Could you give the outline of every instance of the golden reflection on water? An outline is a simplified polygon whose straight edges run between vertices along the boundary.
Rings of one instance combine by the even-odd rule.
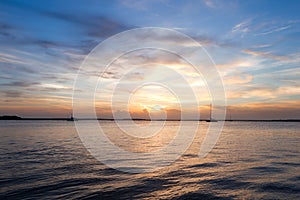
[[[199,148],[203,140],[208,127],[208,123],[201,123],[193,142],[184,154],[175,162],[161,170],[156,171],[152,173],[140,174],[135,175],[135,179],[141,180],[148,179],[157,180],[157,183],[164,189],[148,192],[146,196],[156,199],[159,198],[167,199],[194,193],[197,194],[201,191],[200,198],[202,194],[216,193],[223,197],[230,197],[235,196],[247,199],[273,197],[277,197],[282,196],[277,193],[263,192],[264,189],[257,191],[257,187],[261,186],[266,189],[274,187],[272,190],[276,190],[276,186],[267,183],[275,183],[286,182],[289,186],[289,178],[292,179],[295,175],[299,177],[300,173],[299,168],[278,166],[278,161],[282,163],[291,163],[300,166],[297,154],[299,151],[295,145],[291,150],[284,142],[296,137],[299,138],[294,130],[290,130],[289,127],[277,129],[274,130],[267,127],[252,129],[253,124],[244,124],[240,127],[238,123],[228,122],[224,129],[220,139],[211,153],[203,159],[198,158]],[[136,141],[134,148],[128,148],[131,150],[138,150],[140,149],[150,151],[160,148],[170,140],[174,135],[172,131],[168,132],[168,127],[161,132],[167,135],[163,140],[157,140],[162,137],[154,137],[144,143]],[[297,196],[297,194],[291,194],[292,197]],[[283,149],[290,149],[287,152]],[[283,187],[279,184],[278,188]],[[286,168],[289,168],[287,172]],[[288,157],[283,156],[288,155]]]
[[[157,151],[163,148],[170,143],[171,140],[177,135],[178,127],[171,126],[162,124],[160,121],[157,125],[150,125],[148,121],[144,121],[139,122],[135,122],[137,125],[137,127],[128,127],[127,130],[121,130],[115,122],[113,122],[108,126],[102,126],[103,131],[113,144],[127,151],[134,152],[141,152],[141,153]],[[153,134],[149,137],[142,137],[143,135],[142,128],[146,128],[148,132]],[[126,121],[122,121],[121,123],[126,123]],[[140,134],[141,136],[137,135]]]

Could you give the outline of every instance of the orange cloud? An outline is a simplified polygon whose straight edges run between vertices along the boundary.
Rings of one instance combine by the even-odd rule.
[[[290,58],[286,56],[282,56],[273,54],[269,52],[251,51],[253,50],[246,49],[242,51],[244,52],[244,53],[252,55],[257,56],[268,58],[280,61],[288,61],[292,58]]]
[[[232,76],[228,76],[224,77],[223,81],[224,81],[225,84],[231,86],[229,85],[238,84],[243,84],[251,82],[253,80],[253,76],[249,74],[240,74],[238,75]]]
[[[287,95],[299,95],[300,93],[300,87],[298,86],[283,86],[276,89],[264,88],[243,88],[243,90],[239,90],[233,91],[235,90],[229,90],[225,93],[227,93],[227,98],[231,99],[244,98],[242,99],[257,97],[255,98],[260,97],[265,99],[268,98],[273,99],[283,97]]]
[[[296,100],[288,100],[290,101],[267,102],[263,102],[245,103],[233,105],[227,107],[227,117],[228,119],[230,115],[233,119],[299,119],[300,117],[300,113],[299,102]]]

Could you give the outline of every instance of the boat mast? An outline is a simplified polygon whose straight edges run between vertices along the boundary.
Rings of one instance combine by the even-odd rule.
[[[210,120],[212,120],[212,104],[210,104]]]

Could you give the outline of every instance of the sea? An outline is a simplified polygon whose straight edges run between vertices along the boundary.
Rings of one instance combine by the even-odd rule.
[[[213,149],[203,158],[199,157],[199,150],[211,123],[195,121],[168,121],[164,123],[164,132],[157,137],[153,135],[137,140],[139,132],[150,132],[163,124],[154,121],[150,126],[148,121],[139,121],[134,124],[127,124],[127,129],[137,135],[125,138],[120,136],[122,130],[115,121],[97,121],[107,132],[109,140],[115,145],[124,150],[135,152],[148,152],[157,151],[165,145],[169,144],[175,130],[182,126],[186,127],[186,134],[190,134],[188,127],[198,126],[191,144],[172,162],[162,167],[149,171],[134,173],[113,168],[95,157],[83,143],[75,125],[76,122],[57,120],[28,120],[10,121],[0,120],[0,199],[219,199],[300,199],[300,122],[273,122],[227,121]],[[87,120],[81,123],[81,126],[91,127],[96,122]],[[147,164],[147,159],[135,162],[131,160],[131,164],[136,162],[137,168],[143,161]],[[162,163],[166,156],[161,156]],[[123,126],[128,122],[122,121]],[[114,161],[118,162],[117,155]],[[126,165],[126,161],[122,163]]]

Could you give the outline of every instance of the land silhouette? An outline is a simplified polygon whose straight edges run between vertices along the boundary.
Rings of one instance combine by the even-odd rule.
[[[115,121],[122,120],[126,121],[126,120],[145,121],[208,121],[208,119],[190,119],[186,120],[174,119],[145,119],[141,118],[123,119],[103,118],[97,118],[96,120],[102,121],[100,120],[106,120]],[[0,120],[57,120],[70,121],[70,118],[23,118],[19,116],[15,115],[2,115],[4,116],[0,116]],[[300,122],[300,119],[275,119],[277,120],[272,119],[260,120],[250,119],[244,120],[246,119],[231,119],[219,120],[218,118],[218,121],[226,121],[230,122],[239,121],[260,122]],[[95,119],[89,118],[76,118],[76,120],[93,120]]]

